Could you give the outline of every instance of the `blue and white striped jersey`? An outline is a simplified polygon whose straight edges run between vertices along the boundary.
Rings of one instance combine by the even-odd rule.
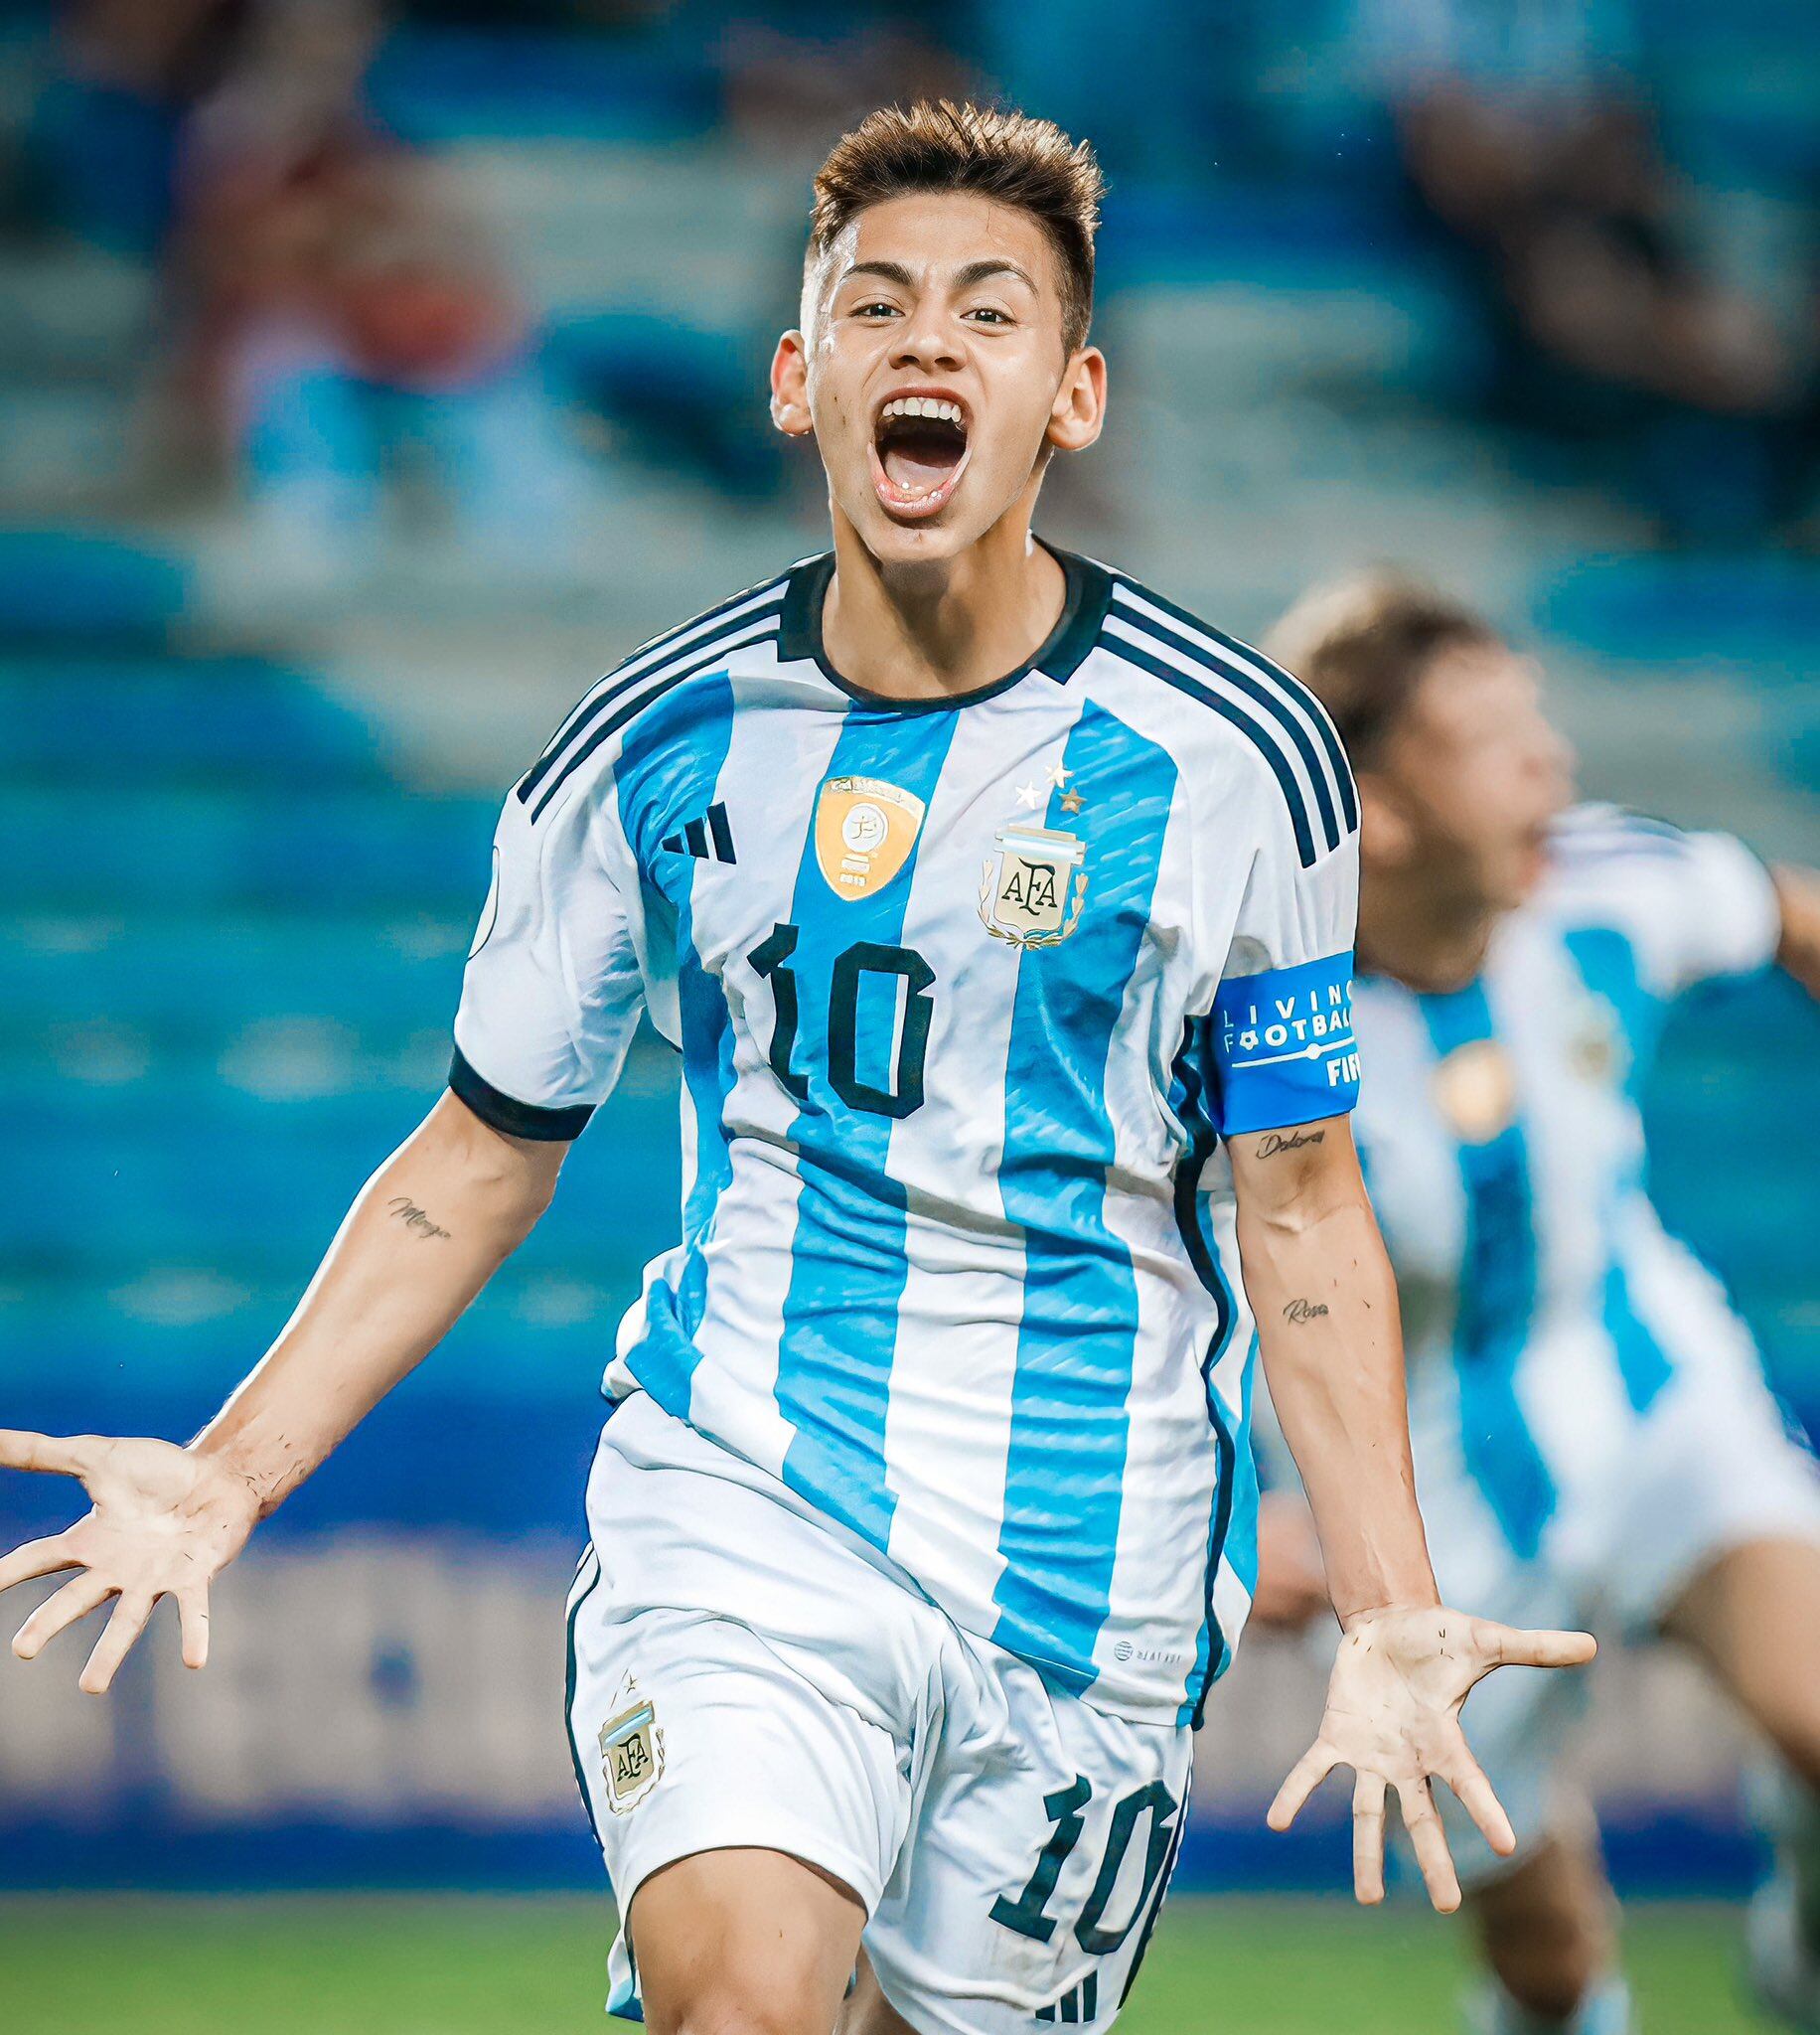
[[[1692,835],[1593,806],[1571,814],[1556,833],[1549,872],[1535,899],[1499,925],[1479,979],[1453,994],[1424,995],[1367,974],[1357,984],[1356,1028],[1371,1071],[1356,1124],[1373,1200],[1396,1269],[1403,1306],[1418,1486],[1440,1562],[1457,1548],[1482,1548],[1486,1562],[1549,1562],[1567,1550],[1587,1500],[1679,1371],[1755,1363],[1748,1339],[1711,1276],[1663,1230],[1646,1196],[1639,1090],[1669,1001],[1699,980],[1755,969],[1772,958],[1779,916],[1764,866],[1730,836]],[[1475,1573],[1442,1587],[1490,1589]]]
[[[1265,660],[1095,563],[1063,556],[1068,593],[1059,625],[1026,667],[952,704],[890,702],[859,694],[829,665],[819,627],[832,559],[809,560],[649,645],[586,697],[504,806],[491,898],[457,1017],[456,1093],[507,1132],[572,1137],[612,1086],[641,1008],[682,1056],[684,1185],[681,1244],[651,1267],[606,1377],[609,1398],[641,1391],[859,1542],[956,1619],[1111,1712],[1147,1720],[1191,1715],[1238,1640],[1255,1574],[1255,1483],[1248,1440],[1253,1333],[1238,1282],[1224,1133],[1309,1121],[1351,1108],[1357,1085],[1348,997],[1356,888],[1356,796],[1336,735],[1311,697]]]

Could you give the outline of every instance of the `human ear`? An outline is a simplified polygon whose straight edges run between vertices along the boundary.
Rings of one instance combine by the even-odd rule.
[[[1411,861],[1415,847],[1415,833],[1408,810],[1394,788],[1372,773],[1360,773],[1356,779],[1360,806],[1360,849],[1362,861],[1384,867],[1399,867]]]
[[[807,387],[807,343],[801,330],[791,329],[782,335],[777,344],[770,371],[770,414],[775,427],[788,436],[808,435],[813,428]]]
[[[1107,400],[1107,374],[1105,358],[1098,348],[1086,347],[1071,358],[1052,405],[1050,418],[1045,434],[1046,442],[1060,450],[1075,451],[1085,449],[1096,441],[1103,427]]]

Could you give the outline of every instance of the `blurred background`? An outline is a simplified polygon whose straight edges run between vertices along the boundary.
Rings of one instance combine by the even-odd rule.
[[[278,1329],[355,1188],[436,1094],[498,800],[571,701],[640,639],[826,542],[817,465],[769,431],[761,387],[774,334],[793,319],[810,171],[851,116],[928,92],[998,92],[1095,139],[1110,177],[1099,326],[1115,393],[1103,447],[1051,476],[1041,526],[1253,636],[1313,576],[1395,558],[1472,596],[1545,658],[1590,790],[1681,822],[1734,826],[1764,852],[1820,861],[1820,37],[1785,0],[1154,0],[745,6],[696,0],[89,0],[0,8],[0,1422],[187,1437]],[[20,2034],[136,2028],[259,2029],[545,2030],[594,2026],[609,1917],[562,1740],[562,1616],[611,1327],[675,1222],[674,1059],[652,1040],[574,1158],[553,1212],[444,1348],[278,1516],[221,1590],[211,1670],[186,1677],[162,1624],[106,1704],[75,1693],[76,1642],[31,1673],[0,1654],[0,2021]],[[1790,1407],[1820,1429],[1820,1271],[1813,1246],[1820,1024],[1768,979],[1683,1012],[1651,1099],[1661,1205],[1731,1284]],[[1451,2027],[1458,1941],[1415,1911],[1182,1903],[1133,2017],[1148,2031]],[[1739,1740],[1688,1670],[1643,1653],[1605,1662],[1583,1756],[1628,1893],[1735,1901],[1758,1867],[1739,1801]],[[1318,1677],[1294,1649],[1256,1645],[1213,1708],[1180,1885],[1250,1897],[1344,1885],[1339,1816],[1290,1840],[1266,1836],[1260,1808],[1317,1717]],[[1638,1909],[1649,2028],[1738,2029],[1724,1910]],[[66,1522],[73,1491],[15,1477],[0,1487],[0,1542]]]

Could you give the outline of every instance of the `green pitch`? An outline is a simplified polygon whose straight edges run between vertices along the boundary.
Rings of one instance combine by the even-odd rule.
[[[283,1901],[0,1900],[0,2023],[10,2035],[607,2035],[600,2005],[608,1918],[605,1903],[567,1900],[333,1898]],[[1462,1932],[1403,1905],[1371,1916],[1338,1902],[1183,1901],[1171,1903],[1121,2030],[1132,2035],[1454,2035]],[[1737,1915],[1727,1910],[1655,1907],[1632,1913],[1626,1939],[1646,2035],[1750,2035],[1767,2027],[1737,2004]]]

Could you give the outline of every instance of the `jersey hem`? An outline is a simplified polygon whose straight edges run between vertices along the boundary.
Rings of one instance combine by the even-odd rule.
[[[572,1142],[587,1125],[595,1106],[588,1104],[557,1108],[528,1104],[494,1087],[474,1068],[458,1047],[454,1048],[447,1085],[459,1100],[487,1125],[505,1135],[537,1142]]]

